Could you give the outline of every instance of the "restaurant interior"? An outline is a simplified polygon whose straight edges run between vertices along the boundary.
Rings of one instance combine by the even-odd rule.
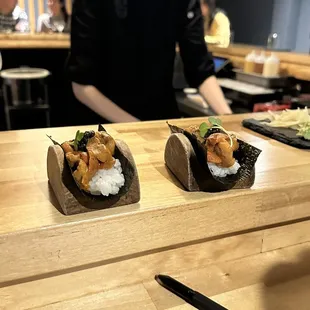
[[[181,42],[176,42],[171,85],[177,108],[176,116],[171,117],[162,112],[152,118],[148,101],[141,105],[138,116],[122,107],[115,99],[147,92],[151,105],[155,104],[164,82],[149,86],[129,84],[120,83],[116,93],[100,91],[86,97],[89,88],[83,88],[83,76],[73,80],[68,71],[73,58],[77,63],[86,47],[71,48],[72,42],[84,32],[71,35],[72,25],[86,24],[80,16],[82,6],[92,6],[95,0],[0,0],[0,289],[0,309],[120,309],[181,310],[185,309],[276,310],[309,310],[310,306],[310,155],[310,0],[189,0],[185,16],[189,24],[201,17],[201,37],[212,66],[212,73],[195,85],[188,77],[189,65],[200,67],[199,76],[204,76],[203,63],[189,62],[187,58],[198,59],[198,48],[185,52]],[[152,51],[145,49],[144,57],[148,62],[147,72],[156,82],[157,72],[152,71],[164,57],[163,48],[155,46]],[[157,12],[158,24],[168,22],[161,7],[141,0],[140,4]],[[124,8],[140,1],[124,0],[104,0]],[[104,112],[105,104],[113,106],[111,114]],[[121,82],[125,71],[111,77],[119,76]],[[172,31],[167,30],[165,45]],[[162,57],[148,57],[158,52]],[[110,15],[104,11],[102,18]]]
[[[229,40],[225,47],[214,44],[208,44],[209,50],[212,54],[214,60],[216,73],[227,100],[231,106],[234,113],[248,113],[256,111],[279,108],[304,106],[309,104],[309,62],[310,42],[308,31],[308,19],[309,5],[307,1],[265,1],[257,3],[250,1],[235,0],[233,5],[229,0],[218,0],[217,5],[229,18],[230,26]],[[91,112],[85,109],[83,120],[71,112],[74,107],[76,98],[73,94],[71,84],[65,70],[70,48],[70,38],[69,29],[60,24],[60,30],[54,29],[39,29],[40,20],[49,11],[47,1],[33,0],[18,1],[18,6],[24,10],[28,17],[28,28],[22,31],[6,31],[0,34],[0,47],[2,58],[2,71],[28,67],[48,70],[48,75],[40,79],[21,79],[12,81],[2,78],[1,107],[1,130],[65,126],[94,123],[98,118]],[[273,51],[280,60],[280,74],[285,80],[285,85],[276,85],[271,88],[259,86],[262,81],[250,81],[244,76],[235,72],[243,69],[246,56],[254,50],[258,55],[264,50],[266,58]],[[208,105],[197,93],[192,94],[184,77],[182,63],[176,60],[173,84],[175,90],[181,117],[188,117],[213,115]],[[7,105],[13,109],[10,113],[10,119],[6,118],[4,97],[3,92],[4,86],[8,95]],[[72,0],[65,0],[65,12],[70,16],[72,9]],[[46,86],[46,92],[38,84]],[[48,107],[48,110],[38,108],[41,106]],[[12,98],[14,92],[16,99]]]

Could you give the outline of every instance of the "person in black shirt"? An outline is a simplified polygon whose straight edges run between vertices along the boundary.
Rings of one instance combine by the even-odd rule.
[[[76,98],[105,119],[112,122],[127,122],[139,120],[167,119],[179,116],[172,84],[176,44],[178,44],[184,64],[185,75],[190,86],[197,88],[217,114],[230,114],[231,111],[214,76],[214,66],[212,58],[208,53],[204,38],[203,20],[199,0],[158,0],[154,1],[138,0],[75,0],[73,5],[71,31],[71,51],[67,68]]]

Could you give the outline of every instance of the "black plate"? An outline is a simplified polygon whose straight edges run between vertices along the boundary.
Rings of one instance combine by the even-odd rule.
[[[260,121],[253,119],[247,119],[242,122],[243,126],[254,131],[283,143],[300,149],[310,149],[310,141],[306,140],[303,138],[296,135],[297,131],[292,129],[284,128],[279,128],[271,127],[261,122],[267,122],[271,121],[267,119]]]

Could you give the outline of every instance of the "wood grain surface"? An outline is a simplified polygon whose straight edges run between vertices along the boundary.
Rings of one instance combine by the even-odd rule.
[[[65,0],[66,8],[67,11],[70,16],[72,13],[72,0]]]
[[[168,138],[165,149],[164,159],[167,167],[173,174],[182,185],[187,190],[191,192],[199,191],[199,187],[195,179],[193,171],[191,167],[194,163],[199,166],[197,158],[193,148],[187,137],[183,134],[177,133],[178,134],[173,134]]]
[[[275,55],[280,59],[281,63],[280,69],[282,74],[292,76],[298,79],[310,81],[310,57],[308,54],[304,54],[291,52],[282,52],[274,51]],[[246,55],[255,50],[258,52],[265,50],[262,47],[246,45],[238,44],[233,44],[226,48],[221,48],[211,45],[207,48],[212,52],[214,56],[222,57],[230,59],[235,67],[239,68],[243,68],[245,60]],[[271,53],[267,51],[266,54],[267,56]]]
[[[36,29],[36,19],[35,8],[35,4],[34,0],[28,0],[28,9],[29,21],[30,31],[33,35],[35,33]]]
[[[266,309],[275,309],[280,295],[284,295],[281,305],[287,304],[287,309],[307,309],[310,300],[307,289],[309,285],[310,233],[309,187],[310,183],[309,152],[295,149],[259,135],[241,127],[241,121],[250,115],[222,116],[226,128],[233,131],[241,138],[263,150],[256,166],[256,181],[252,189],[231,191],[215,194],[186,192],[164,165],[164,148],[170,132],[165,122],[153,122],[109,125],[105,127],[113,137],[126,140],[134,156],[140,177],[141,199],[140,203],[117,208],[70,216],[63,215],[51,190],[48,185],[46,171],[46,154],[51,141],[44,135],[51,134],[55,140],[62,141],[72,138],[77,130],[96,129],[96,126],[59,128],[5,132],[0,133],[0,254],[0,309],[70,309],[73,305],[79,309],[192,309],[157,285],[153,278],[156,273],[167,273],[218,301],[230,309]],[[182,119],[169,122],[181,126],[197,124],[206,119]],[[266,117],[258,114],[250,117]]]
[[[244,58],[246,56],[254,50],[258,53],[265,50],[263,47],[259,46],[250,45],[242,44],[232,44],[226,48],[221,48],[214,45],[209,45],[209,49],[214,53],[218,54],[222,53],[226,53],[232,56],[240,57]],[[308,54],[304,53],[300,53],[288,52],[274,51],[277,56],[279,57],[281,61],[286,62],[292,64],[310,66],[310,58]],[[266,51],[266,55],[270,55],[271,51]]]
[[[54,33],[52,34],[38,33],[34,33],[36,25],[34,23],[34,27],[31,34],[26,33],[0,34],[0,49],[33,49],[31,48],[39,49],[52,49],[56,48],[69,49],[70,47],[70,36],[67,34],[58,34]],[[32,23],[33,21],[33,17],[32,15]]]
[[[40,15],[45,13],[45,1],[43,0],[39,0],[37,1],[38,9],[38,16],[40,16]]]
[[[22,8],[20,9],[25,9],[25,0],[18,0],[18,5]]]
[[[277,304],[283,305],[283,309],[307,309],[310,299],[308,292],[309,280],[310,237],[308,221],[260,231],[233,236],[145,255],[140,257],[127,259],[109,264],[91,267],[61,275],[47,276],[23,282],[0,284],[0,309],[71,309],[73,304],[80,310],[86,304],[88,309],[121,309],[120,304],[126,309],[192,309],[181,300],[160,287],[153,279],[155,274],[159,273],[168,274],[211,297],[231,309],[250,309],[269,310],[278,309]],[[274,234],[277,238],[278,244],[265,249],[263,245],[274,239]],[[299,235],[309,236],[303,238],[302,242],[295,244]],[[288,231],[290,235],[290,242],[284,241]],[[146,288],[149,298],[145,293]]]
[[[4,132],[0,134],[0,197],[0,252],[8,255],[0,255],[0,282],[36,276],[44,273],[64,272],[68,269],[118,259],[122,257],[146,252],[204,239],[279,224],[298,219],[307,219],[310,215],[309,203],[310,197],[309,187],[310,181],[310,157],[308,152],[294,149],[241,128],[241,121],[245,116],[222,117],[227,129],[237,132],[239,136],[263,151],[256,165],[256,181],[252,189],[244,190],[236,190],[215,194],[186,192],[166,168],[163,160],[165,144],[170,133],[165,122],[154,122],[110,125],[106,128],[116,138],[122,139],[127,142],[134,156],[139,173],[141,189],[141,201],[137,204],[80,215],[66,217],[60,212],[56,199],[48,185],[46,173],[46,154],[50,143],[44,134],[51,134],[58,142],[73,138],[77,128],[61,128]],[[170,122],[182,126],[200,123],[203,119],[178,120]],[[88,244],[83,250],[83,255],[77,255],[80,251],[80,244]],[[95,125],[78,129],[95,129]]]

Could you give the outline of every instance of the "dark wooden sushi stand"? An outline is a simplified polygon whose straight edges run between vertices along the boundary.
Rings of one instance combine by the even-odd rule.
[[[74,135],[77,129],[95,129],[95,126],[84,128],[71,127],[4,132],[0,132],[0,254],[0,309],[167,309],[179,310],[192,308],[180,299],[160,287],[153,279],[156,273],[168,274],[218,302],[228,309],[309,309],[310,261],[310,168],[310,157],[308,152],[292,148],[254,133],[240,126],[246,115],[222,117],[228,130],[235,131],[245,140],[263,151],[256,164],[256,181],[251,189],[230,191],[219,193],[186,192],[165,166],[163,156],[169,130],[165,122],[153,122],[108,125],[107,129],[113,137],[123,139],[129,146],[137,164],[141,187],[141,201],[136,204],[70,216],[66,216],[61,213],[55,197],[47,181],[46,156],[50,142],[46,134],[52,135],[57,140],[64,141]],[[170,121],[180,126],[196,124],[202,120],[183,119]]]

